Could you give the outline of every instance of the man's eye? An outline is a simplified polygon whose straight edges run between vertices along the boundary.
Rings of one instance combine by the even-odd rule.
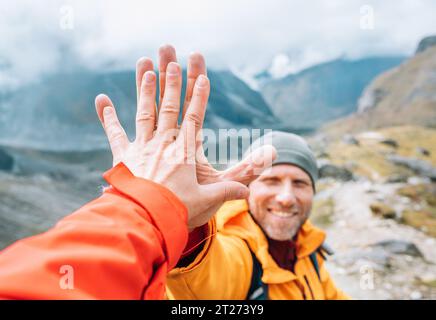
[[[269,184],[274,184],[279,182],[279,180],[274,178],[265,178],[263,181],[264,183]]]
[[[298,180],[294,182],[294,185],[298,187],[302,187],[309,186],[309,183],[305,181],[301,180]]]

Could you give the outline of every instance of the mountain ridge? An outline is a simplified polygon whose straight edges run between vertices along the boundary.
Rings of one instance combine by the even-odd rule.
[[[359,100],[358,111],[344,118],[336,120],[322,127],[321,131],[334,134],[341,134],[376,129],[385,127],[405,125],[413,125],[436,128],[436,46],[433,46],[419,52],[398,66],[379,75],[367,86]]]
[[[297,126],[302,123],[307,127],[315,129],[326,122],[348,115],[356,110],[357,101],[366,85],[381,72],[387,70],[403,61],[404,57],[369,57],[357,60],[348,60],[341,58],[310,67],[296,74],[292,74],[280,79],[271,81],[264,85],[261,91],[266,101],[271,107],[276,117],[287,118],[290,126]]]

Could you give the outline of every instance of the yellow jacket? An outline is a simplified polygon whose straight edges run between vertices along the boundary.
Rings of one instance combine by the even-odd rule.
[[[238,200],[225,203],[219,210],[215,218],[209,222],[209,238],[204,245],[202,250],[188,267],[176,268],[169,273],[167,281],[167,294],[170,299],[246,299],[250,287],[253,268],[253,260],[250,252],[254,252],[262,267],[263,271],[262,282],[268,285],[268,299],[349,299],[342,291],[336,288],[324,265],[324,261],[321,255],[317,252],[320,276],[319,278],[309,256],[321,246],[325,239],[325,233],[314,226],[308,221],[301,227],[297,239],[297,261],[293,272],[280,268],[268,252],[268,242],[259,226],[255,223],[248,211],[248,206],[246,200]]]

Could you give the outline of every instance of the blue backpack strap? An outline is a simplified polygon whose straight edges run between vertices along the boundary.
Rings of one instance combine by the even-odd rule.
[[[317,254],[318,250],[310,254],[310,259],[314,267],[316,272],[319,279],[320,281],[321,279],[320,275],[320,271],[319,264],[317,258]]]
[[[268,300],[268,285],[262,282],[263,269],[261,264],[253,252],[250,250],[252,256],[253,266],[250,288],[247,295],[246,300]]]
[[[319,279],[320,280],[321,280],[320,271],[320,269],[317,257],[317,253],[319,253],[324,260],[328,260],[326,258],[326,254],[329,255],[333,255],[334,253],[332,249],[324,242],[320,247],[309,256],[312,263]]]

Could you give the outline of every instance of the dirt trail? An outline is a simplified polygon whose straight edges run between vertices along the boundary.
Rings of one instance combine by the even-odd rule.
[[[356,299],[436,299],[436,289],[434,285],[436,278],[436,240],[420,231],[392,220],[375,217],[369,208],[371,202],[395,199],[395,207],[400,210],[402,205],[401,199],[395,195],[395,189],[401,185],[389,184],[374,184],[363,180],[343,183],[336,183],[325,191],[324,196],[333,197],[335,204],[334,216],[332,218],[333,223],[325,227],[328,235],[328,243],[335,249],[336,253],[329,261],[328,267],[339,287]],[[408,247],[397,250],[379,245],[373,245],[383,241],[388,241],[396,245],[408,243]],[[420,250],[414,250],[414,245]],[[433,282],[433,286],[428,285]]]

